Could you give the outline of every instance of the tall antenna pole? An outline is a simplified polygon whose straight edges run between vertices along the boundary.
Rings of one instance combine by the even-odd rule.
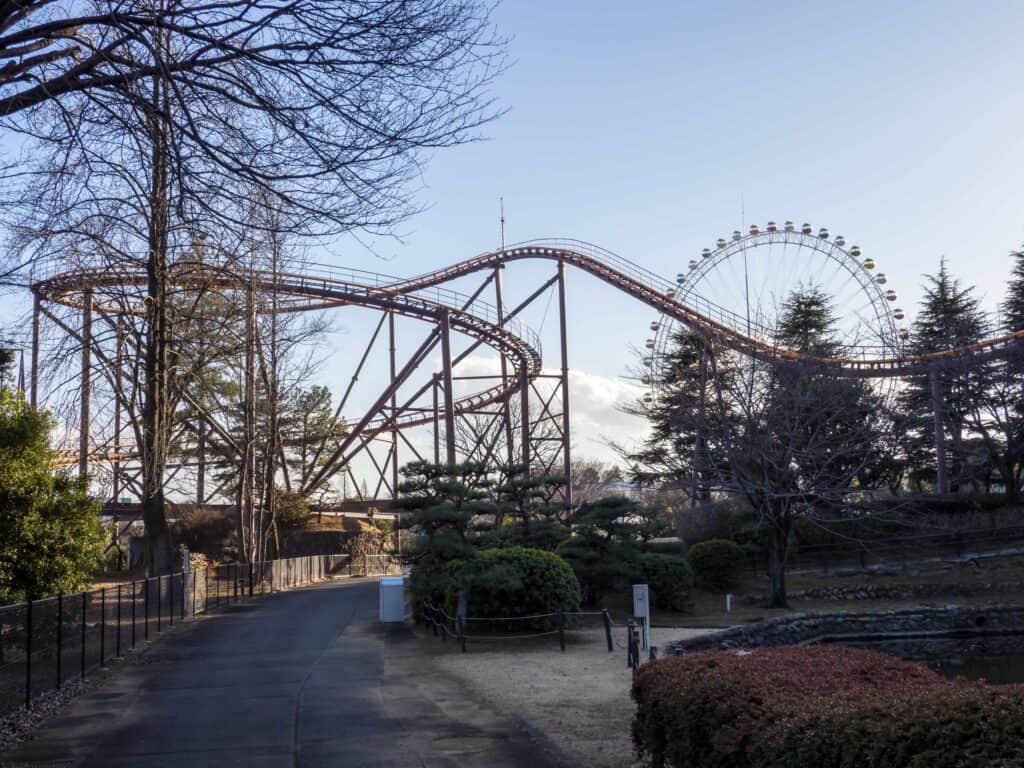
[[[499,197],[500,205],[500,228],[501,236],[500,243],[502,253],[505,249],[505,219],[503,201],[503,197]]]

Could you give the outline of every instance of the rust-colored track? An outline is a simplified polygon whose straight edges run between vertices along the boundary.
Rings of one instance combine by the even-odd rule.
[[[994,337],[957,349],[916,356],[873,356],[871,349],[851,349],[845,358],[820,358],[780,348],[768,340],[747,335],[744,330],[747,321],[737,314],[698,297],[691,296],[685,303],[674,298],[675,283],[594,245],[574,240],[536,240],[513,245],[501,250],[491,251],[419,277],[394,282],[386,287],[397,292],[414,293],[478,271],[491,269],[516,260],[537,259],[561,261],[589,273],[658,311],[697,331],[710,336],[744,355],[763,360],[800,360],[834,371],[836,375],[863,378],[897,377],[920,372],[959,359],[996,356],[1024,341],[1024,330]]]

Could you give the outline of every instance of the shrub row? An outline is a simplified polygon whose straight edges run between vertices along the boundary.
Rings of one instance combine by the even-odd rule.
[[[644,665],[635,679],[632,694],[638,705],[632,733],[638,754],[649,756],[653,766],[740,768],[958,768],[962,766],[1018,766],[1024,764],[1024,686],[995,686],[959,679],[950,681],[920,666],[883,654],[837,646],[764,648],[751,651],[716,651],[669,658]]]

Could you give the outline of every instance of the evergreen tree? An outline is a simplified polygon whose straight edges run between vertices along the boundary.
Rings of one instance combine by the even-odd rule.
[[[968,413],[968,422],[984,450],[984,460],[997,472],[1008,500],[1012,502],[1017,501],[1024,476],[1024,346],[1017,344],[1008,348],[1003,355],[987,363],[986,370],[988,374],[980,407]],[[1024,330],[1024,250],[1011,253],[1014,260],[1005,298],[1000,307],[1004,332],[1014,333]]]
[[[411,530],[415,536],[413,548],[405,556],[415,564],[410,581],[410,589],[417,600],[430,599],[439,604],[444,600],[446,590],[455,586],[453,563],[473,558],[475,551],[472,540],[474,521],[482,517],[493,517],[499,511],[491,498],[492,483],[487,466],[479,461],[450,465],[416,461],[402,468],[403,481],[398,486],[399,495],[393,505],[402,515],[399,528]]]
[[[969,426],[973,414],[983,405],[987,383],[992,373],[990,365],[969,358],[951,359],[937,363],[936,371],[951,491],[986,474],[988,467],[970,459],[977,453],[971,441]],[[913,324],[908,351],[915,356],[952,350],[978,342],[985,337],[989,324],[971,287],[964,287],[952,276],[943,259],[937,274],[928,276],[918,314]],[[900,417],[898,427],[911,480],[917,484],[934,481],[936,477],[933,388],[930,373],[908,377],[899,398]]]
[[[48,414],[31,408],[19,393],[3,390],[0,394],[0,604],[44,597],[60,592],[73,592],[84,588],[88,576],[101,565],[105,535],[99,519],[100,503],[87,495],[87,481],[56,470],[57,453],[50,448],[49,441],[53,423]]]
[[[594,604],[606,593],[627,583],[636,573],[636,566],[639,553],[636,540],[639,529],[644,520],[639,503],[623,496],[608,496],[597,501],[583,504],[577,512],[573,527],[573,535],[558,547],[558,553],[568,560],[581,584],[585,603]]]
[[[500,468],[499,474],[505,479],[494,487],[494,500],[496,511],[493,528],[483,536],[482,544],[502,546],[513,545],[549,550],[553,550],[569,535],[569,529],[560,518],[569,510],[566,503],[555,498],[568,482],[566,477],[559,475],[529,475],[527,465],[517,464]]]
[[[786,605],[785,567],[794,520],[847,506],[851,495],[880,481],[886,422],[880,399],[867,381],[837,377],[828,361],[782,359],[737,365],[734,380],[715,380],[715,407],[725,412],[707,438],[723,460],[715,464],[717,488],[744,496],[758,513],[765,546],[769,555],[772,606]],[[785,300],[776,325],[778,346],[821,359],[843,354],[829,298],[814,288],[799,290]]]
[[[658,370],[651,373],[655,395],[648,401],[626,408],[627,412],[646,416],[652,430],[638,450],[621,452],[630,465],[630,479],[638,484],[690,490],[693,485],[697,498],[706,499],[709,493],[707,483],[714,465],[722,459],[705,435],[720,428],[719,420],[733,417],[710,405],[712,390],[710,379],[731,380],[735,374],[735,361],[730,354],[722,354],[700,334],[684,329],[676,334]]]

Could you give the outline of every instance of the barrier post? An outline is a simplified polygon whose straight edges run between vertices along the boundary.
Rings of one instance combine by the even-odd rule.
[[[118,582],[117,589],[116,631],[115,647],[116,657],[121,658],[121,636],[122,602],[122,585]]]
[[[611,628],[611,621],[608,609],[602,609],[602,617],[604,625],[608,652],[613,652],[614,649],[613,644]]]
[[[33,620],[33,600],[27,600],[26,615],[26,666],[25,689],[25,709],[31,709],[31,674],[32,650]]]
[[[62,650],[63,628],[63,593],[59,592],[57,598],[57,647],[56,670],[56,687],[59,691],[62,681]]]
[[[565,636],[565,630],[566,620],[564,612],[560,610],[557,614],[558,629],[560,649],[564,653],[566,649]]]
[[[106,588],[100,588],[100,620],[99,624],[100,636],[100,640],[99,663],[101,668],[105,666],[105,596]]]

